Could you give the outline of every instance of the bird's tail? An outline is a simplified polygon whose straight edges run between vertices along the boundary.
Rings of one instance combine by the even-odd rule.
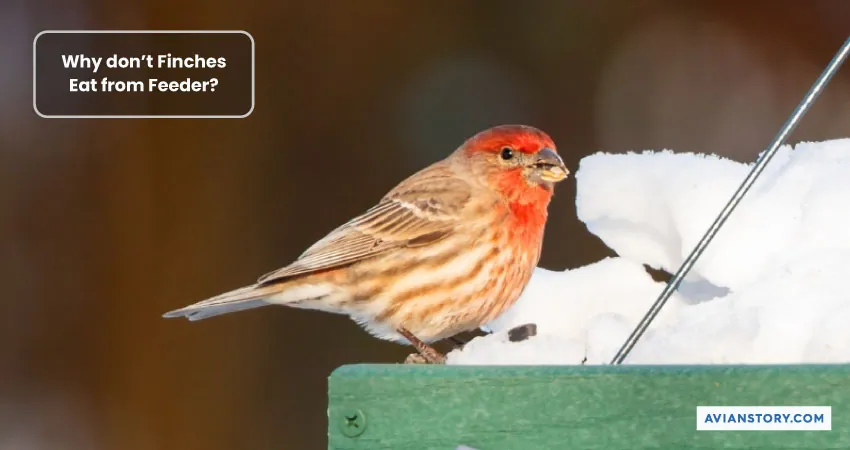
[[[185,317],[192,322],[228,313],[261,307],[270,304],[265,299],[281,291],[281,287],[274,285],[250,285],[230,291],[185,307],[165,313],[163,317],[168,318]]]

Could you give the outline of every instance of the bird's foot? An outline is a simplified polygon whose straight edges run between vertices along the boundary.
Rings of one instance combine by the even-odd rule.
[[[407,356],[404,362],[404,364],[428,364],[428,362],[421,354],[417,352],[418,353],[412,353]]]
[[[427,356],[423,353],[419,352],[410,354],[405,358],[404,364],[445,364],[446,358],[445,356],[435,350],[434,349],[433,353],[429,352]]]
[[[446,357],[438,353],[434,355],[426,357],[422,353],[413,353],[408,355],[403,364],[445,364]]]
[[[446,360],[446,356],[429,346],[425,346],[427,347],[422,349],[417,349],[419,353],[427,363],[432,364],[445,364]]]
[[[415,347],[419,354],[426,363],[433,364],[445,364],[446,356],[439,352],[435,349],[414,336],[412,333],[404,329],[399,329],[398,332],[403,336]],[[405,361],[405,363],[412,363],[411,360],[413,355],[410,355]]]

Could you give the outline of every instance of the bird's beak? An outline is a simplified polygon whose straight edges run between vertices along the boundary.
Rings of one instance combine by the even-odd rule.
[[[538,174],[539,178],[548,182],[557,182],[566,178],[570,173],[560,157],[553,149],[548,148],[544,148],[537,153],[537,157],[533,164],[534,169]]]

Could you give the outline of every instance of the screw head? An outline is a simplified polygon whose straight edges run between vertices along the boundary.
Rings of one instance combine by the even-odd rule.
[[[339,421],[340,432],[347,437],[356,437],[362,434],[366,430],[367,423],[365,414],[360,409],[350,409],[342,411]]]

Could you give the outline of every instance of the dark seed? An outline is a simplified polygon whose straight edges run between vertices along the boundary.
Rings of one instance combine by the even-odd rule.
[[[508,331],[509,342],[520,342],[526,340],[531,337],[537,335],[537,327],[535,323],[530,323],[515,327]]]

